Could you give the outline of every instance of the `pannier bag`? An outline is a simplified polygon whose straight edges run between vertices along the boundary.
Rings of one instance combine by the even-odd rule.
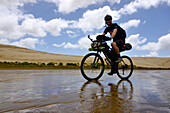
[[[130,43],[126,43],[124,46],[124,49],[127,50],[131,50],[132,49],[132,45]]]
[[[126,43],[120,50],[120,52],[127,50],[131,50],[132,49],[132,45],[130,43]]]

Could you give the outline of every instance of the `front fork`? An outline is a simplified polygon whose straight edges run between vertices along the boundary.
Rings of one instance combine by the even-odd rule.
[[[97,68],[98,66],[99,57],[95,56],[95,58],[92,65],[92,68]],[[98,51],[97,50],[97,54],[101,55],[100,54],[102,53]]]

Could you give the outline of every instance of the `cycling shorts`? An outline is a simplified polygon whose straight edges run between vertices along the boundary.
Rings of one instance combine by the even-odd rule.
[[[125,39],[120,39],[113,41],[116,42],[118,48],[120,49],[124,46],[125,42]]]

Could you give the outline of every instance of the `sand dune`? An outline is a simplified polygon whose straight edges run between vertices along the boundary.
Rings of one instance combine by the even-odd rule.
[[[28,62],[45,63],[53,62],[57,63],[62,62],[65,64],[66,63],[80,63],[83,56],[68,55],[56,54],[49,53],[37,51],[25,48],[18,47],[9,45],[4,45],[0,44],[0,61],[4,61],[13,62],[17,61],[20,62]],[[134,63],[134,65],[142,67],[146,67],[161,68],[170,68],[170,57],[165,58],[155,57],[132,57],[132,59]]]

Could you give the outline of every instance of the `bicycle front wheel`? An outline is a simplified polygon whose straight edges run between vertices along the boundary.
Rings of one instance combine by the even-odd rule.
[[[99,54],[95,53],[89,53],[91,54],[87,54],[82,60],[81,65],[81,72],[84,78],[88,80],[97,80],[103,75],[104,71],[104,62],[102,58]]]
[[[119,61],[117,68],[118,66],[117,74],[119,78],[123,79],[127,79],[132,75],[133,69],[133,63],[131,59],[127,56],[122,56],[121,60],[122,59],[120,62]]]

